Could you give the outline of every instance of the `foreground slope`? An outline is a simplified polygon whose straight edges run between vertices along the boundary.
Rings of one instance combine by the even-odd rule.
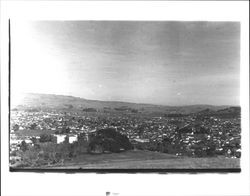
[[[85,154],[78,157],[70,161],[66,161],[63,165],[55,165],[48,168],[54,168],[63,169],[65,168],[70,169],[80,169],[78,168],[87,169],[217,169],[240,168],[240,160],[236,159],[226,158],[222,156],[220,157],[198,158],[184,157],[180,157],[164,153],[147,151],[135,150],[137,151],[131,150],[133,151],[122,152],[124,153],[103,154],[92,156],[94,155]]]

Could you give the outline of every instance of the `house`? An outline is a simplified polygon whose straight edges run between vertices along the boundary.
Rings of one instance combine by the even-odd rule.
[[[77,141],[78,141],[78,136],[73,134],[71,134],[67,137],[69,137],[69,143],[73,143]]]
[[[54,135],[56,138],[56,142],[57,144],[62,143],[64,142],[67,136],[68,135],[62,134],[54,134]]]
[[[33,143],[32,140],[28,139],[23,140],[28,144],[32,144]]]

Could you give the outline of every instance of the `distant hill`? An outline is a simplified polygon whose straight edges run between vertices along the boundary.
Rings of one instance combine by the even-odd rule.
[[[229,113],[240,113],[241,112],[241,108],[239,107],[227,107],[229,108],[222,109],[217,111],[217,113],[224,113],[222,114]]]
[[[241,115],[241,108],[239,107],[233,106],[235,107],[229,107],[222,109],[217,110],[217,111],[209,109],[206,109],[196,113],[199,115],[202,116],[216,116],[221,118],[225,118],[236,117]]]
[[[158,114],[185,114],[201,112],[214,111],[218,111],[222,112],[224,111],[228,111],[228,108],[233,108],[235,107],[225,106],[201,105],[176,106],[169,106],[148,104],[132,103],[126,102],[112,101],[108,101],[90,100],[82,98],[70,96],[58,95],[48,94],[44,94],[28,93],[23,96],[22,103],[11,109],[44,109],[48,108],[57,109],[67,109],[82,110],[101,111],[106,109],[120,111],[131,111],[136,110],[140,112],[148,112]]]

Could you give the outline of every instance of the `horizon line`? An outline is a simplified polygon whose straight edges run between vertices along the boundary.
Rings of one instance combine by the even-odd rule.
[[[45,95],[49,95],[60,96],[76,98],[92,101],[107,102],[125,103],[133,104],[148,105],[160,106],[171,107],[179,107],[196,106],[200,106],[198,105],[205,106],[213,106],[217,107],[221,106],[230,107],[241,107],[241,105],[239,103],[238,105],[232,104],[227,104],[221,105],[217,104],[199,103],[195,104],[181,105],[174,105],[168,104],[170,105],[164,104],[149,103],[135,102],[128,101],[110,100],[106,100],[90,99],[82,97],[71,95],[65,94],[61,94],[45,93],[27,92],[23,92],[18,94],[30,94]]]

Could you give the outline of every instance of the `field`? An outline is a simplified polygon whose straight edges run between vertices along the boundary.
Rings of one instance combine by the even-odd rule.
[[[97,155],[85,154],[79,156],[74,159],[69,161],[65,161],[64,165],[60,166],[52,166],[52,168],[69,169],[80,169],[78,168],[87,169],[205,169],[236,168],[240,168],[240,160],[236,159],[221,157],[202,158],[180,157],[164,153],[155,152],[147,151],[129,151],[120,153],[104,154]]]

